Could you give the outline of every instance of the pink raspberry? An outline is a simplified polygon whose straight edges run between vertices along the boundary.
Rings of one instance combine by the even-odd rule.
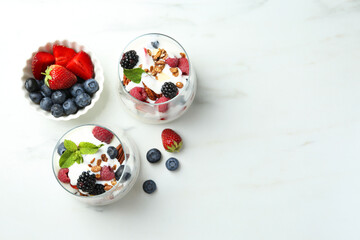
[[[164,113],[168,110],[168,104],[160,104],[162,105],[158,105],[158,111]],[[159,98],[155,103],[163,103],[168,101],[171,99],[164,97],[166,96],[163,96]]]
[[[113,169],[109,166],[103,166],[100,171],[100,176],[99,180],[104,180],[106,181],[111,180],[116,177],[115,176]]]
[[[70,183],[70,178],[68,176],[69,169],[67,168],[63,168],[59,170],[58,174],[58,178],[61,182],[66,183]]]
[[[185,58],[181,58],[180,57],[178,66],[182,72],[183,75],[188,75],[189,73],[189,64],[187,59]]]
[[[96,126],[92,131],[93,136],[97,139],[102,142],[106,142],[106,143],[110,144],[111,141],[113,137],[113,134],[109,131],[106,129],[102,128],[98,126]]]
[[[167,64],[171,67],[173,68],[178,66],[179,60],[176,58],[168,58],[165,60],[166,64]]]
[[[147,99],[147,95],[144,88],[139,87],[135,87],[130,90],[130,94],[137,99],[141,101],[145,101]]]

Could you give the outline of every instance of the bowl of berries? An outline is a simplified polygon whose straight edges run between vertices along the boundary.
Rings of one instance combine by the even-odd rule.
[[[50,119],[59,120],[69,120],[77,118],[91,109],[98,100],[103,89],[104,77],[103,70],[99,61],[93,53],[80,44],[66,40],[60,41],[47,42],[44,46],[39,47],[37,51],[33,52],[30,58],[26,61],[26,65],[23,69],[22,84],[25,97],[30,105],[38,112]]]

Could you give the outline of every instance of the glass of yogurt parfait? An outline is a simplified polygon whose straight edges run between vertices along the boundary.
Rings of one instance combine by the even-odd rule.
[[[75,127],[64,134],[57,143],[53,152],[52,162],[54,175],[61,186],[74,197],[90,205],[106,205],[118,200],[127,194],[134,184],[138,176],[140,165],[140,159],[136,148],[132,141],[123,135],[117,135],[107,128],[98,125],[90,124]]]
[[[149,33],[140,36],[131,41],[124,49],[119,61],[120,95],[125,107],[132,115],[145,122],[154,124],[170,122],[176,119],[186,112],[192,103],[195,97],[197,84],[196,76],[194,68],[184,48],[174,39],[166,35],[158,33]]]

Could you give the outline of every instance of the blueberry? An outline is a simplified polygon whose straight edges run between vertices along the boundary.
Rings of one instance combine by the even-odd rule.
[[[131,177],[131,174],[128,172],[127,171],[124,175],[123,180],[126,181]]]
[[[63,107],[59,104],[53,104],[51,108],[51,114],[55,117],[57,118],[62,116],[64,115],[64,111]]]
[[[53,104],[52,100],[48,97],[44,97],[40,102],[40,108],[41,108],[46,111],[50,111],[51,107]]]
[[[77,83],[70,88],[70,92],[73,97],[75,97],[81,94],[82,93],[86,92],[85,91],[82,84],[81,83]]]
[[[94,79],[89,79],[84,82],[84,88],[87,93],[91,95],[98,91],[99,90],[99,86],[97,81]]]
[[[74,114],[76,113],[78,109],[77,105],[76,105],[74,100],[71,98],[68,99],[64,102],[62,106],[63,106],[64,111],[66,115]]]
[[[34,92],[39,90],[39,85],[37,81],[38,80],[36,80],[33,78],[28,78],[25,82],[25,89],[29,92]]]
[[[33,92],[29,93],[29,96],[32,101],[37,104],[39,104],[41,100],[43,97],[43,95],[39,92]]]
[[[85,107],[89,105],[90,105],[91,101],[91,97],[86,93],[83,93],[79,95],[75,98],[75,102],[79,107],[83,108],[81,107]]]
[[[54,104],[63,104],[65,102],[66,98],[67,97],[65,92],[62,90],[58,90],[54,92],[53,92],[51,96],[51,100],[52,100]]]
[[[147,153],[146,157],[149,162],[152,163],[158,162],[161,158],[161,153],[158,149],[154,148],[152,149],[150,149]]]
[[[64,145],[64,142],[60,143],[62,144],[59,144],[57,151],[58,154],[61,155],[66,151],[66,149]]]
[[[53,91],[45,84],[41,85],[40,89],[41,93],[44,97],[51,97]]]
[[[166,168],[171,171],[172,171],[176,170],[179,166],[179,161],[175,158],[169,158],[166,162]]]
[[[159,46],[159,41],[156,40],[156,41],[151,42],[151,44],[156,50]]]
[[[125,165],[120,165],[120,167],[116,170],[115,175],[116,180],[118,181],[123,173],[124,171]]]
[[[118,150],[114,147],[113,146],[109,146],[107,150],[107,153],[111,159],[112,159],[116,158],[118,154]]]
[[[144,182],[143,185],[143,189],[145,192],[149,194],[153,193],[156,189],[156,183],[152,180],[148,180]]]

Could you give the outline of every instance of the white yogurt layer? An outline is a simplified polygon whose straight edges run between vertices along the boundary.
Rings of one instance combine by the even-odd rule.
[[[135,50],[138,56],[139,56],[139,60],[137,64],[134,68],[136,68],[142,65],[142,69],[150,69],[150,66],[154,66],[154,62],[151,56],[148,55],[144,48],[149,49],[153,53],[157,51],[150,43],[158,40],[159,44],[158,48],[164,49],[167,53],[169,58],[181,58],[180,52],[181,53],[185,52],[178,44],[171,39],[167,37],[160,35],[148,35],[137,39],[130,43],[127,47],[125,51]],[[184,88],[187,83],[188,75],[183,75],[180,69],[178,67],[179,74],[176,78],[170,71],[170,66],[165,63],[165,67],[161,73],[157,75],[158,79],[144,72],[141,77],[141,82],[137,84],[131,81],[125,88],[129,92],[132,88],[137,87],[144,87],[143,83],[157,94],[161,94],[161,89],[162,85],[166,82],[171,82],[175,84],[180,81],[183,85],[183,88],[179,89],[179,93]],[[148,99],[150,103],[156,102]]]

